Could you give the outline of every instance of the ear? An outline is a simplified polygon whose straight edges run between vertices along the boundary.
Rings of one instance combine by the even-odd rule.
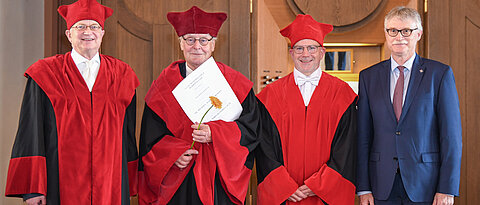
[[[320,51],[322,54],[322,55],[326,53],[326,51],[325,47],[321,46],[320,48],[319,46]]]
[[[320,58],[323,58],[326,52],[326,51],[325,47],[322,46],[318,48],[321,50],[319,50],[320,52]]]
[[[420,40],[423,33],[423,31],[419,30],[417,33],[417,41],[419,41]]]
[[[179,40],[180,48],[183,52],[184,50],[184,43],[182,43],[182,40]]]
[[[215,44],[216,40],[212,40],[211,44],[211,48],[212,52],[213,52],[215,48]]]
[[[294,51],[291,47],[289,50],[289,53],[292,58],[293,60],[294,58]]]
[[[70,30],[67,29],[65,32],[65,34],[67,38],[70,42],[71,44],[72,42],[71,37],[72,39],[72,32],[71,34]]]

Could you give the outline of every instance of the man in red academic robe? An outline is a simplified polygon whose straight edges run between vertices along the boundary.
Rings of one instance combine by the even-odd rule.
[[[354,179],[355,174],[356,95],[346,83],[324,72],[320,69],[320,62],[325,53],[325,49],[322,45],[326,34],[332,31],[333,26],[317,22],[310,15],[299,15],[292,23],[280,31],[282,35],[289,38],[292,46],[289,51],[295,65],[294,72],[265,87],[257,96],[261,102],[262,120],[262,142],[256,152],[258,177],[258,204],[353,204],[355,193]]]
[[[58,11],[66,20],[68,29],[65,33],[73,48],[71,52],[40,60],[27,69],[25,75],[28,79],[21,109],[19,127],[13,148],[7,177],[6,196],[13,197],[23,197],[29,205],[36,204],[89,204],[96,205],[129,204],[129,196],[136,194],[138,154],[136,149],[135,132],[136,103],[135,90],[139,83],[135,74],[128,64],[109,56],[98,54],[104,32],[104,22],[114,11],[93,0],[80,0],[72,4],[60,6]]]
[[[162,71],[159,77],[154,81],[145,98],[146,103],[143,116],[140,140],[139,185],[139,204],[164,204],[187,205],[204,204],[208,205],[219,204],[244,204],[253,163],[253,151],[258,143],[256,139],[259,119],[257,104],[257,100],[252,89],[252,83],[245,76],[222,63],[215,62],[219,69],[232,89],[242,108],[241,114],[236,120],[229,122],[218,120],[202,123],[198,129],[198,124],[190,120],[172,93],[173,89],[189,75],[210,58],[215,47],[217,33],[227,16],[223,13],[207,13],[195,6],[184,12],[169,12],[167,18],[174,27],[179,37],[180,47],[183,52],[185,59],[174,62]],[[192,136],[195,143],[191,150]],[[209,67],[205,69],[216,69]]]

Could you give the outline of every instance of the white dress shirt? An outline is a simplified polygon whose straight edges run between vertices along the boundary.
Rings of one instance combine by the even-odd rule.
[[[86,59],[73,49],[72,48],[71,56],[80,73],[85,81],[88,88],[90,92],[92,91],[95,81],[99,71],[100,63],[100,59],[98,51],[97,54],[90,60]]]
[[[305,106],[308,106],[309,102],[314,91],[318,84],[321,77],[322,73],[321,69],[319,68],[311,74],[312,75],[307,76],[302,73],[295,68],[294,69],[294,74],[293,72],[295,83],[298,86],[303,98]]]
[[[190,67],[186,61],[186,75],[184,76],[187,76],[194,71],[190,68]]]

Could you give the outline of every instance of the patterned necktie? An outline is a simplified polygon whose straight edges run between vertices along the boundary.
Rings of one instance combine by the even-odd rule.
[[[397,122],[398,122],[402,112],[403,95],[404,87],[404,71],[405,67],[403,66],[399,66],[397,67],[400,72],[394,91],[393,99],[393,103],[394,111],[396,116]]]

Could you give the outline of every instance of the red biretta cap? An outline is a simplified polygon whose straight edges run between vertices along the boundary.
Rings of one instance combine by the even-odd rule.
[[[333,26],[329,24],[320,23],[316,21],[309,15],[305,15],[299,14],[293,22],[281,30],[280,29],[280,33],[285,37],[289,38],[291,42],[292,47],[299,41],[303,39],[309,39],[317,41],[322,47],[323,45],[325,36],[333,30]]]
[[[182,36],[186,34],[209,34],[213,37],[216,37],[221,26],[226,19],[228,14],[222,13],[210,13],[206,12],[195,6],[186,11],[182,12],[168,12],[167,17],[168,21],[172,24],[176,31],[178,36]]]
[[[113,9],[102,5],[95,0],[79,0],[73,4],[67,5],[63,5],[58,8],[58,11],[62,17],[66,20],[67,24],[67,28],[69,29],[77,22],[83,20],[93,20],[100,24],[101,27],[104,28],[104,21],[113,14]]]

